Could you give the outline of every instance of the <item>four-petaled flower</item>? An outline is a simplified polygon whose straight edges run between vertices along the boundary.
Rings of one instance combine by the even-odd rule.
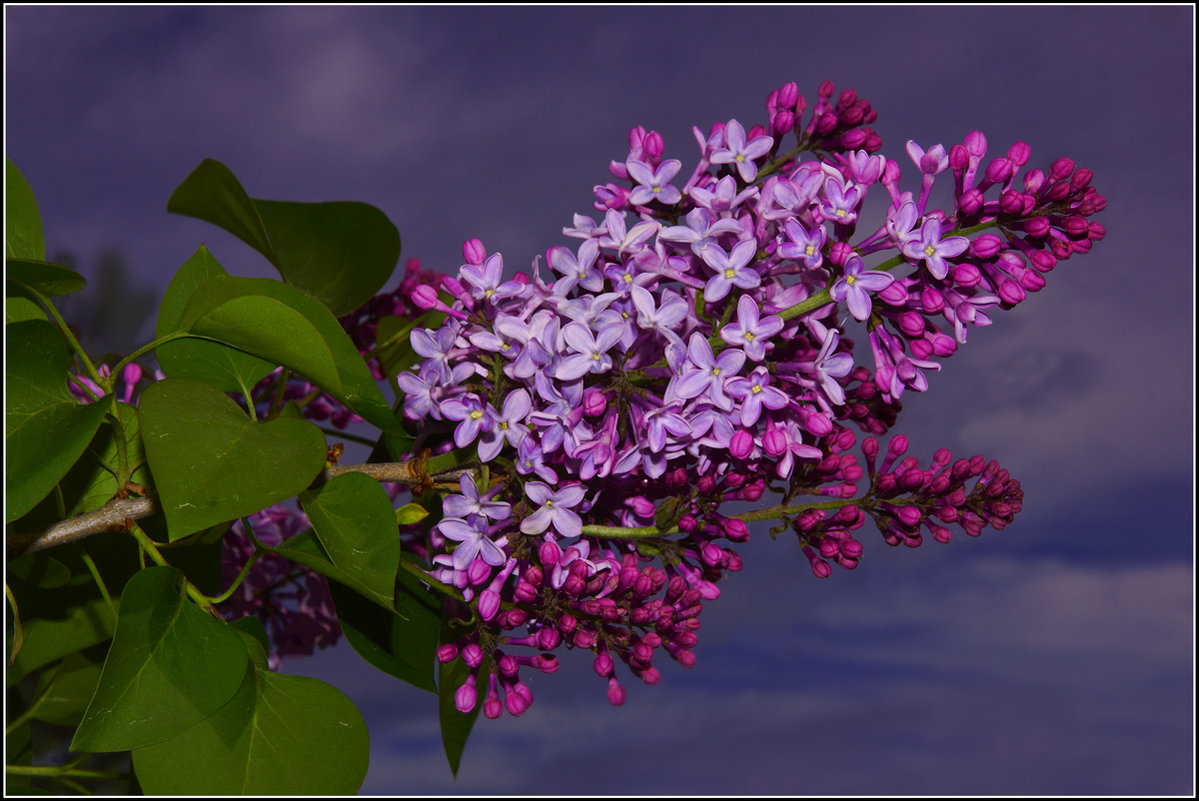
[[[784,325],[782,318],[772,315],[762,318],[757,303],[748,295],[744,295],[738,300],[737,313],[737,321],[723,327],[720,332],[721,338],[728,344],[742,347],[747,357],[752,361],[762,361],[766,354],[766,340],[781,331]]]
[[[540,534],[552,527],[562,536],[567,538],[580,536],[582,532],[581,517],[572,509],[582,501],[586,491],[582,484],[572,484],[555,491],[543,482],[529,482],[524,485],[526,497],[535,504],[541,506],[535,512],[521,521],[520,530],[527,535]]]
[[[724,298],[734,285],[744,289],[752,289],[760,286],[761,278],[758,272],[749,266],[757,251],[757,242],[751,238],[737,243],[728,254],[718,245],[710,243],[704,247],[701,255],[705,263],[717,273],[709,279],[704,289],[704,298],[706,302],[717,301]]]
[[[890,286],[894,279],[889,273],[879,271],[865,270],[861,257],[855,253],[850,256],[843,268],[843,276],[836,281],[829,291],[832,299],[839,302],[845,301],[851,313],[858,321],[865,321],[870,314],[872,302],[868,292],[878,292]]]
[[[714,150],[710,158],[713,164],[734,164],[743,182],[752,183],[757,175],[757,168],[753,161],[768,153],[774,141],[770,136],[760,135],[747,142],[747,134],[742,125],[736,120],[730,120],[725,127],[725,146]]]
[[[679,160],[671,159],[662,162],[656,170],[651,170],[650,166],[639,160],[629,160],[626,165],[630,177],[639,184],[630,194],[629,201],[635,205],[645,205],[656,200],[666,205],[673,205],[681,200],[682,194],[676,187],[669,185],[669,181],[678,173],[682,165]]]
[[[472,516],[468,519],[452,518],[443,518],[437,525],[438,529],[445,538],[461,543],[454,549],[452,563],[455,570],[465,571],[478,556],[487,564],[493,566],[503,565],[507,560],[507,556],[501,548],[487,536],[486,520],[481,516]]]
[[[963,253],[970,245],[970,240],[965,237],[957,236],[942,238],[942,223],[937,217],[928,217],[924,222],[919,234],[911,234],[904,240],[901,250],[905,256],[916,261],[923,260],[931,275],[939,280],[944,280],[948,272],[947,258],[953,258]]]

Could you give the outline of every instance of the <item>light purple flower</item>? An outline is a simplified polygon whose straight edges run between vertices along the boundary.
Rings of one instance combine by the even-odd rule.
[[[507,297],[520,295],[524,290],[524,285],[516,281],[501,282],[503,274],[503,263],[501,254],[496,253],[486,259],[483,265],[466,264],[459,267],[459,275],[474,288],[471,294],[477,299],[484,299],[494,301]]]
[[[862,191],[856,186],[844,186],[838,178],[834,177],[824,183],[824,201],[820,204],[819,209],[824,218],[840,224],[848,224],[857,220],[857,206],[862,199]]]
[[[710,190],[699,186],[692,186],[687,192],[698,205],[716,215],[734,210],[747,200],[757,195],[759,191],[758,186],[750,186],[738,193],[736,189],[736,180],[731,176],[725,176],[715,183],[715,188]]]
[[[784,229],[790,241],[781,243],[778,249],[778,253],[785,258],[801,261],[810,269],[816,269],[820,267],[823,259],[822,250],[828,234],[822,225],[816,226],[815,231],[811,233],[795,219],[791,218],[784,223]]]
[[[766,341],[783,329],[784,323],[780,317],[771,315],[761,319],[757,302],[747,294],[739,299],[737,309],[737,321],[723,327],[720,332],[721,338],[730,345],[742,347],[747,357],[753,361],[762,361],[766,354]]]
[[[620,325],[608,325],[595,334],[586,326],[580,323],[570,323],[562,329],[563,338],[574,353],[561,360],[555,375],[560,380],[573,381],[583,377],[586,373],[603,373],[612,368],[612,359],[607,352],[620,340],[622,332]]]
[[[506,441],[516,446],[529,434],[528,427],[522,424],[532,408],[528,391],[522,388],[509,393],[505,399],[501,413],[495,415],[494,424],[491,429],[483,432],[478,448],[479,461],[487,462],[496,457]]]
[[[814,368],[819,385],[830,402],[835,405],[842,405],[845,401],[844,391],[840,384],[833,379],[846,376],[853,369],[854,363],[852,355],[848,353],[835,353],[839,343],[839,333],[836,328],[826,330],[819,354],[814,364]]]
[[[659,232],[659,239],[673,242],[688,243],[695,255],[700,255],[705,245],[712,241],[717,236],[724,233],[732,233],[743,237],[746,233],[741,223],[737,220],[730,218],[715,220],[711,212],[704,208],[695,208],[684,217],[685,226],[671,226]]]
[[[530,482],[524,485],[526,497],[540,508],[521,522],[520,529],[525,534],[539,534],[552,527],[563,537],[576,537],[581,535],[582,522],[580,516],[572,509],[583,500],[585,489],[581,484],[568,485],[554,492],[547,484],[540,482]]]
[[[729,395],[742,400],[741,422],[745,427],[753,426],[759,418],[763,407],[776,410],[786,407],[788,400],[787,395],[776,387],[770,386],[770,377],[766,368],[759,366],[747,377],[739,377],[728,380],[727,389]]]
[[[761,135],[747,142],[747,134],[742,125],[736,120],[730,120],[725,127],[725,146],[714,150],[709,160],[715,164],[734,164],[743,182],[752,183],[756,177],[758,171],[754,161],[768,153],[774,141],[770,136]]]
[[[733,349],[725,349],[718,358],[714,356],[712,349],[706,338],[701,333],[692,333],[687,350],[689,361],[695,368],[680,377],[675,388],[678,397],[684,399],[694,398],[706,392],[714,404],[725,411],[731,411],[732,403],[724,393],[724,385],[727,379],[736,375],[744,364],[746,357],[744,351]]]
[[[474,441],[481,431],[489,431],[495,425],[495,411],[474,393],[467,393],[441,402],[439,407],[442,414],[446,419],[460,421],[454,432],[454,440],[457,447],[462,448]]]
[[[497,522],[503,521],[510,517],[511,507],[508,503],[489,501],[481,499],[475,480],[469,473],[464,473],[460,478],[459,484],[462,495],[448,495],[443,498],[443,512],[446,517],[467,519],[470,515],[478,515]]]
[[[648,220],[643,220],[634,225],[632,229],[627,229],[625,222],[625,213],[609,209],[606,213],[605,224],[606,234],[597,240],[602,247],[612,248],[617,251],[618,256],[623,256],[625,252],[636,253],[645,247],[645,242],[659,230],[660,225],[656,221]]]
[[[579,247],[577,256],[568,248],[559,246],[550,249],[547,256],[552,268],[565,276],[554,285],[555,294],[565,296],[576,284],[591,292],[597,292],[603,289],[603,275],[595,264],[599,251],[599,243],[592,238],[583,242]]]
[[[458,571],[465,571],[477,557],[481,557],[486,564],[493,566],[502,566],[507,560],[507,556],[499,546],[488,538],[485,519],[480,516],[473,516],[467,520],[456,518],[443,518],[437,525],[439,531],[447,539],[461,543],[454,549],[452,561],[454,569]]]
[[[942,239],[942,223],[937,217],[928,217],[924,222],[919,235],[910,235],[903,243],[901,250],[906,257],[915,260],[923,260],[930,273],[938,280],[943,280],[948,272],[947,258],[953,258],[964,252],[970,246],[970,241],[967,237],[955,236]]]
[[[682,343],[681,337],[674,329],[688,316],[689,304],[680,296],[668,289],[662,291],[660,303],[655,307],[653,295],[641,286],[634,286],[631,290],[632,301],[637,311],[637,324],[640,328],[656,331],[666,337],[668,341]]]
[[[869,293],[880,291],[891,285],[894,279],[890,274],[880,271],[865,270],[861,257],[855,253],[850,256],[843,268],[843,276],[836,281],[830,290],[830,297],[837,302],[845,301],[851,313],[858,321],[865,321],[871,312],[872,303]]]
[[[534,473],[548,483],[555,485],[558,481],[558,476],[554,469],[545,463],[542,448],[536,441],[534,437],[530,436],[523,439],[518,447],[518,456],[515,462],[517,472],[523,475]]]
[[[645,205],[655,200],[667,205],[672,205],[681,201],[681,193],[676,187],[669,185],[669,181],[678,173],[682,166],[679,160],[671,159],[662,162],[656,170],[651,170],[650,166],[639,160],[629,160],[626,165],[629,175],[639,186],[633,189],[629,198],[630,202],[635,205]]]
[[[410,342],[414,351],[419,355],[426,358],[429,365],[446,381],[450,379],[452,372],[448,362],[448,357],[457,337],[457,329],[448,322],[436,331],[422,328],[415,328],[410,335]]]
[[[752,289],[760,286],[761,278],[757,271],[749,266],[757,252],[757,240],[748,239],[740,242],[727,254],[717,245],[710,243],[704,247],[701,255],[705,263],[716,272],[708,281],[704,290],[704,298],[706,302],[717,301],[725,297],[734,285],[744,289]]]

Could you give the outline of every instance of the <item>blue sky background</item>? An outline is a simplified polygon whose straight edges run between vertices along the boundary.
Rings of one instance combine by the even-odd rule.
[[[151,290],[156,302],[174,272],[203,241],[234,274],[267,274],[261,257],[209,225],[165,213],[166,197],[205,156],[220,159],[260,198],[370,201],[397,222],[408,255],[446,272],[458,268],[462,240],[476,235],[518,269],[557,243],[573,212],[590,212],[591,186],[608,181],[607,162],[625,157],[627,130],[638,123],[663,132],[668,155],[695,164],[691,125],[764,121],[765,94],[792,79],[811,102],[820,80],[855,89],[878,109],[884,155],[905,162],[904,141],[951,145],[975,128],[986,132],[993,154],[1019,139],[1031,144],[1034,167],[1066,154],[1095,172],[1095,184],[1108,198],[1106,241],[1052,271],[1046,290],[971,336],[921,396],[906,395],[901,428],[925,460],[940,446],[999,459],[1026,486],[1025,510],[1005,532],[897,551],[865,533],[866,557],[858,570],[817,581],[793,542],[758,533],[742,551],[746,566],[705,609],[695,669],[665,663],[657,688],[628,683],[629,702],[612,709],[584,656],[565,652],[558,675],[532,677],[535,704],[522,719],[479,720],[455,783],[442,759],[433,697],[385,677],[342,647],[288,667],[333,683],[355,700],[371,727],[372,757],[365,793],[1184,794],[1194,793],[1194,10],[1190,7],[822,8],[774,7],[467,8],[199,8],[5,7],[5,148],[39,196],[50,251],[71,250],[86,275],[106,248],[119,247],[132,272],[126,296]]]

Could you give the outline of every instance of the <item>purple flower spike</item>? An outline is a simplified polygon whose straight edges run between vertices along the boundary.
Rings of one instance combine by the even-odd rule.
[[[855,253],[847,261],[843,269],[845,274],[830,288],[830,297],[837,302],[845,301],[854,317],[860,321],[865,321],[871,313],[872,302],[869,293],[881,291],[892,284],[894,278],[886,272],[865,270],[861,257]]]
[[[573,508],[581,502],[585,494],[585,488],[579,484],[569,485],[555,492],[546,484],[539,482],[530,482],[525,485],[525,493],[529,500],[540,505],[539,509],[522,521],[520,528],[523,533],[531,535],[541,533],[552,527],[561,535],[566,538],[581,536],[582,520]]]
[[[784,323],[780,317],[771,315],[761,319],[758,304],[748,295],[743,295],[739,300],[737,310],[738,317],[736,322],[725,326],[720,332],[721,338],[730,345],[742,347],[748,359],[752,361],[762,361],[766,354],[766,341],[783,329]]]
[[[636,160],[631,160],[626,163],[629,176],[640,185],[631,192],[629,199],[634,205],[645,205],[655,200],[667,205],[673,205],[681,200],[681,193],[676,187],[669,185],[669,181],[678,173],[682,166],[680,161],[672,159],[661,162],[656,171],[643,162]]]
[[[964,252],[970,245],[969,238],[957,236],[941,239],[942,222],[937,217],[930,217],[925,220],[919,235],[910,235],[904,242],[901,249],[905,256],[914,260],[924,260],[929,271],[937,280],[943,280],[948,272],[947,258],[953,258]]]
[[[730,120],[725,128],[725,147],[715,149],[710,158],[713,164],[734,164],[743,182],[752,183],[758,173],[754,160],[768,154],[774,140],[768,136],[759,136],[747,142],[747,134],[742,125],[736,120]]]

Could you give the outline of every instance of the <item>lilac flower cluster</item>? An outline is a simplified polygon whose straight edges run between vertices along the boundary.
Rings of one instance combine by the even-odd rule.
[[[316,650],[331,647],[339,641],[342,633],[326,579],[317,573],[284,557],[268,554],[259,556],[232,596],[220,608],[227,619],[234,620],[253,615],[264,624],[270,644],[269,665],[272,670],[278,670],[284,657],[312,655]],[[250,516],[253,533],[265,546],[274,547],[309,527],[306,515],[285,505],[277,505]],[[225,587],[231,585],[245,564],[257,551],[240,520],[222,540],[222,582]]]
[[[747,129],[735,119],[695,133],[700,160],[684,184],[681,161],[665,158],[662,136],[639,127],[630,132],[628,155],[609,166],[615,181],[595,188],[599,218],[577,214],[563,233],[579,243],[547,250],[548,278],[536,260],[530,272],[506,278],[502,256],[469,239],[458,276],[412,292],[415,304],[445,314],[440,328],[414,330],[410,341],[421,362],[398,377],[405,417],[420,424],[419,450],[475,449],[479,468],[443,499],[443,517],[430,533],[430,577],[458,590],[477,622],[470,634],[441,648],[441,660],[462,659],[472,672],[456,697],[460,710],[472,710],[485,686],[484,714],[521,714],[533,698],[518,668],[553,672],[557,646],[590,650],[614,704],[625,696],[614,671],[615,658],[649,684],[659,679],[651,659],[659,649],[690,667],[703,600],[718,598],[717,581],[741,563],[729,544],[748,538],[746,523],[719,510],[728,501],[757,501],[769,489],[785,495],[778,514],[810,553],[853,567],[862,549],[847,533],[871,515],[890,543],[918,544],[921,523],[946,540],[938,521],[962,523],[972,535],[987,524],[1000,529],[1019,508],[1019,486],[998,469],[968,460],[950,467],[940,451],[930,472],[885,460],[879,474],[866,442],[871,490],[857,498],[856,438],[844,421],[878,436],[893,426],[903,391],[928,389],[926,374],[965,342],[969,325],[989,325],[988,309],[1012,307],[1040,287],[1057,261],[1088,250],[1105,232],[1088,218],[1105,206],[1085,171],[1065,159],[1018,177],[1030,154],[1022,142],[984,165],[986,139],[976,131],[954,147],[906,148],[921,183],[916,193],[900,190],[901,165],[880,155],[870,104],[825,82],[805,125],[806,102],[792,83],[770,94],[767,124]],[[875,186],[890,196],[884,221],[858,235],[866,193]],[[952,208],[928,209],[934,180],[948,169],[955,180]],[[865,323],[874,369],[855,363],[849,331]],[[801,494],[816,497],[809,515],[790,505]],[[525,646],[541,653],[514,657],[511,646]]]

